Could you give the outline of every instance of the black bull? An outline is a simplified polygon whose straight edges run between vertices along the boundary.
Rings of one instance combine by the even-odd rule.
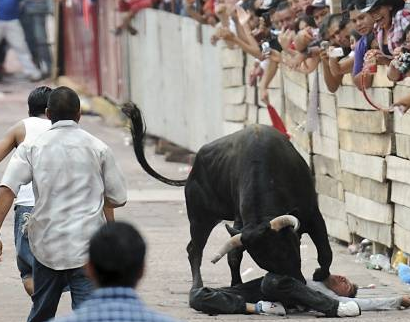
[[[194,164],[187,180],[173,180],[163,177],[150,167],[145,158],[143,148],[143,140],[145,133],[145,125],[139,109],[134,104],[129,104],[122,111],[131,118],[131,128],[135,153],[140,164],[150,175],[167,184],[185,187],[186,206],[190,225],[191,240],[187,248],[193,279],[193,289],[203,285],[200,270],[204,246],[213,228],[223,220],[234,221],[234,228],[228,229],[231,235],[235,235],[234,229],[241,230],[238,247],[228,252],[228,261],[232,276],[232,285],[241,283],[240,268],[243,252],[245,248],[258,265],[265,270],[294,277],[304,282],[304,278],[301,272],[300,245],[300,236],[307,232],[316,246],[320,268],[316,270],[313,276],[315,280],[324,280],[329,274],[329,270],[332,260],[332,252],[329,244],[326,227],[317,203],[317,197],[309,168],[303,159],[286,137],[271,127],[260,125],[254,125],[205,145],[197,153]],[[289,227],[276,230],[271,228],[271,219],[290,212],[301,222],[297,232]]]

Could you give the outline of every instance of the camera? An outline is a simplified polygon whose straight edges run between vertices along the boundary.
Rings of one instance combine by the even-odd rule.
[[[262,48],[262,54],[267,55],[265,54],[270,54],[271,50],[269,42],[263,42],[261,46]]]
[[[328,49],[330,46],[330,42],[325,40],[320,43],[320,48],[323,50],[328,50]]]
[[[345,56],[344,55],[343,48],[337,47],[339,48],[333,48],[333,49],[329,51],[329,57],[333,58],[337,58]]]
[[[315,28],[311,29],[311,32],[310,32],[312,36],[314,39],[318,39],[319,35],[319,28]]]

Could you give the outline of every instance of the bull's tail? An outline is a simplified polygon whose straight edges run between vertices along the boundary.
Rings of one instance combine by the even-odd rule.
[[[138,161],[144,170],[150,175],[160,181],[167,184],[174,186],[183,186],[186,184],[186,180],[175,180],[169,179],[161,175],[154,170],[148,163],[145,157],[144,150],[144,140],[146,128],[145,122],[143,118],[142,114],[139,108],[133,103],[129,102],[130,103],[126,103],[122,109],[123,113],[130,118],[131,122],[131,131],[133,142],[133,146],[136,157]]]

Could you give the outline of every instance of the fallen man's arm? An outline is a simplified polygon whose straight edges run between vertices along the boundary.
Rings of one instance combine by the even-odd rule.
[[[344,302],[355,301],[360,307],[362,311],[369,311],[388,310],[397,309],[402,306],[403,298],[402,296],[391,297],[381,298],[355,298],[345,297],[339,296],[331,290],[326,287],[322,282],[309,281],[307,281],[307,286],[328,296],[340,302]]]

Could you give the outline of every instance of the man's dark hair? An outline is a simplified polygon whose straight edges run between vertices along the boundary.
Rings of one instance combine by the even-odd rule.
[[[288,9],[292,8],[291,7],[288,1],[284,0],[286,1],[282,1],[279,3],[278,4],[276,8],[276,12],[281,11]]]
[[[54,89],[51,93],[48,100],[47,107],[49,111],[50,115],[50,119],[52,123],[62,120],[76,120],[78,113],[80,110],[80,100],[76,92],[69,88],[64,86],[62,86]]]
[[[366,0],[354,0],[351,2],[349,2],[348,6],[347,4],[347,9],[346,11],[348,12],[356,10],[360,10],[359,11],[365,8],[366,6]]]
[[[309,16],[305,14],[303,14],[298,18],[296,19],[295,26],[295,30],[296,32],[300,31],[299,28],[299,26],[302,21],[306,23],[309,26],[313,28],[316,28],[316,25],[313,16]]]
[[[28,101],[29,115],[31,117],[36,117],[45,114],[45,110],[47,107],[47,103],[52,89],[47,86],[40,86],[42,87],[38,87],[31,92],[28,97]]]
[[[338,23],[339,26],[341,21],[342,23],[343,17],[344,16],[340,13],[334,13],[336,14],[332,14],[329,16],[328,27],[329,27],[335,23]]]
[[[366,6],[366,0],[356,0],[352,3],[354,3],[355,7],[357,10],[361,10],[365,8]]]
[[[357,284],[353,284],[352,286],[352,290],[348,297],[353,298],[355,298],[357,294],[358,290],[358,286]]]
[[[129,224],[122,222],[108,222],[95,233],[91,239],[89,249],[89,261],[93,268],[96,275],[97,282],[100,287],[135,287],[142,272],[146,250],[146,245],[143,239],[136,229]]]
[[[392,18],[399,10],[403,9],[405,2],[402,0],[380,0],[375,7],[376,8],[382,6],[392,6],[392,10],[391,12]]]
[[[331,15],[327,15],[323,20],[319,27],[318,25],[319,30],[319,34],[321,39],[323,40],[327,40],[327,31],[330,25],[330,21]]]

